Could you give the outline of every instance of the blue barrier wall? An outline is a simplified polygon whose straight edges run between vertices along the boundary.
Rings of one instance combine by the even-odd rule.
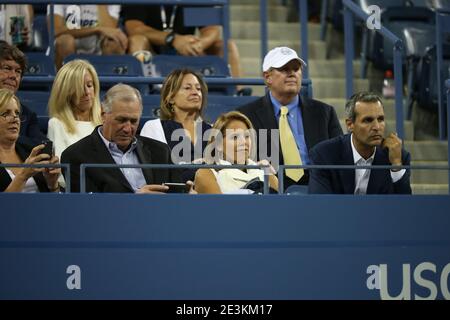
[[[94,195],[68,194],[0,194],[2,201],[0,232],[0,298],[61,299],[298,299],[376,299],[399,296],[414,299],[415,295],[449,299],[450,247],[450,196],[444,196],[219,196],[98,194]],[[67,268],[74,265],[80,268],[79,273]]]

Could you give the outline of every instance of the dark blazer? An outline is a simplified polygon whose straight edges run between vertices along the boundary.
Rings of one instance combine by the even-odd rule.
[[[15,145],[15,149],[21,160],[24,161],[26,160],[34,146],[27,144],[20,140],[18,140]],[[12,180],[4,167],[0,167],[0,193],[7,189]],[[46,181],[42,173],[37,173],[33,178],[40,192],[50,192],[47,186]]]
[[[71,192],[80,192],[80,163],[116,164],[100,136],[98,132],[99,126],[94,129],[91,135],[84,138],[67,148],[62,154],[61,159],[61,163],[69,163],[71,167]],[[127,180],[119,168],[92,168],[86,170],[86,192],[127,193],[134,192]],[[170,152],[167,145],[155,140],[146,137],[136,136],[137,140],[137,146],[136,150],[139,161],[143,164],[171,164]],[[143,169],[143,173],[147,184],[161,184],[165,182],[180,182],[178,170],[158,169]]]
[[[166,140],[171,150],[178,145],[177,144],[181,142],[182,138],[177,141],[172,141],[171,138],[173,132],[179,129],[183,129],[182,124],[172,120],[161,120],[161,122]],[[208,141],[203,139],[205,132],[211,129],[211,125],[207,124],[206,122],[202,121],[202,137],[197,137],[196,147],[200,147],[197,145],[201,144],[202,156]],[[191,142],[191,156],[190,161],[195,160],[194,155],[194,146]]]
[[[22,119],[20,132],[20,136],[21,140],[25,143],[32,144],[40,144],[43,140],[47,140],[47,138],[40,130],[38,122],[36,113],[32,111],[28,108],[25,105],[21,104],[21,119]]]
[[[314,169],[311,173],[309,185],[309,193],[333,194],[353,194],[355,187],[355,170],[347,169],[338,170]],[[310,152],[311,161],[316,165],[354,165],[353,154],[351,146],[351,134],[347,134],[318,144]],[[411,194],[410,179],[410,170],[408,169],[400,180],[395,183],[392,182],[390,170],[383,169],[371,170],[367,190],[367,194]],[[390,165],[389,158],[388,149],[384,148],[376,148],[375,156],[372,165]],[[402,165],[410,165],[410,155],[404,148],[402,151]]]
[[[305,140],[308,150],[320,142],[343,134],[340,124],[335,111],[333,107],[319,101],[300,96],[300,106],[303,122]],[[271,137],[270,130],[274,129],[278,129],[278,123],[269,94],[268,92],[265,96],[239,108],[237,110],[244,114],[249,118],[257,132],[261,129],[268,129],[267,149],[269,155],[276,151],[279,154],[280,164],[284,164],[282,153],[279,147],[272,151],[271,148]],[[305,175],[297,184],[308,184],[308,172],[305,170]],[[295,182],[285,176],[285,188]]]
[[[173,132],[178,129],[183,129],[182,124],[172,120],[161,120],[162,125],[166,140],[170,149],[173,150],[182,139],[181,137],[178,141],[172,141],[171,138]],[[201,155],[203,158],[204,151],[207,145],[208,140],[202,140],[208,130],[211,129],[211,125],[207,124],[206,122],[202,121],[202,137],[197,137],[196,145],[191,143],[191,150],[190,161],[195,161],[195,154],[196,148],[200,147],[201,151]],[[181,180],[184,182],[191,181],[195,180],[196,169],[181,169]],[[179,156],[183,156],[182,152]]]

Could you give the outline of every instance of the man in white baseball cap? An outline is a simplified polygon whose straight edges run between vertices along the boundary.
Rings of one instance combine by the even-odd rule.
[[[274,154],[279,156],[279,164],[289,164],[306,165],[310,164],[309,155],[310,148],[322,141],[338,136],[343,133],[335,111],[333,107],[322,102],[308,98],[306,90],[304,94],[300,94],[302,87],[302,70],[307,66],[306,62],[299,57],[295,50],[287,47],[276,47],[268,52],[264,59],[262,67],[264,80],[268,90],[266,95],[237,109],[250,119],[259,136],[260,129],[268,129],[266,154],[262,154],[258,140],[258,157],[273,159]],[[310,176],[306,170],[290,170],[293,174],[287,171],[285,179],[285,187],[294,184],[307,184]],[[271,141],[272,130],[278,130],[279,137],[278,141]]]
[[[293,49],[286,47],[276,47],[268,52],[265,57],[263,62],[262,71],[264,72],[268,71],[272,68],[279,68],[283,66],[292,60],[298,60],[302,66],[302,68],[307,66],[305,62],[301,59]]]

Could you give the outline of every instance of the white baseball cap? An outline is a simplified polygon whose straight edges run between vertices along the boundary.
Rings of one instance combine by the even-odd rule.
[[[305,67],[308,65],[297,55],[296,51],[290,48],[286,47],[276,47],[269,51],[266,55],[264,59],[262,68],[263,72],[267,71],[271,68],[279,68],[283,66],[292,60],[296,59]]]

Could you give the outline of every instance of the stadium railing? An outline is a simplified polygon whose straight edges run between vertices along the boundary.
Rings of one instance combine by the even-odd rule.
[[[355,54],[354,43],[354,17],[364,21],[369,20],[369,15],[365,12],[351,0],[343,0],[344,10],[345,51],[346,81],[346,97],[349,98],[353,93],[353,62]],[[376,31],[393,43],[394,70],[395,86],[397,88],[403,88],[402,59],[403,42],[390,31],[383,26]],[[404,119],[405,121],[403,106],[403,90],[395,90],[396,125],[396,129],[399,137],[404,138]]]

